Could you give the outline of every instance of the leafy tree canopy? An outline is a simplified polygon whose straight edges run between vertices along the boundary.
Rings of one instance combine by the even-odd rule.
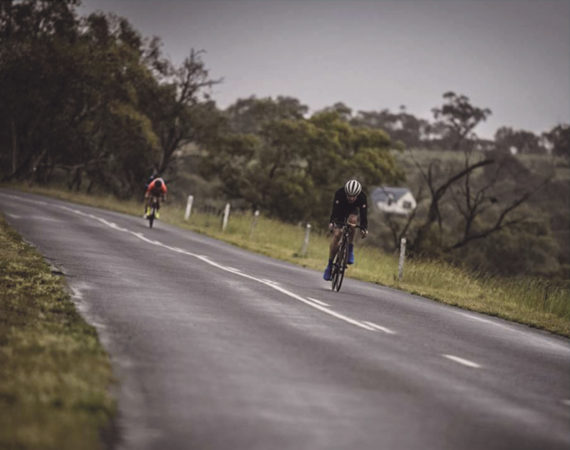
[[[289,221],[308,220],[319,223],[328,215],[332,193],[350,177],[357,176],[365,185],[385,182],[396,182],[403,178],[389,151],[391,143],[389,137],[383,131],[354,127],[346,122],[334,111],[317,113],[312,118],[279,119],[265,122],[257,134],[239,134],[228,132],[226,137],[208,148],[202,163],[203,173],[206,177],[218,172],[226,194],[245,200],[252,208],[261,208],[268,213]],[[233,105],[228,109],[235,111],[237,105]]]
[[[473,130],[480,122],[485,121],[488,116],[492,113],[490,109],[486,108],[480,108],[472,105],[468,97],[464,95],[458,95],[450,91],[442,95],[446,102],[440,107],[432,108],[435,119],[440,119],[447,130],[452,149],[456,150],[460,148],[461,144],[469,137]]]

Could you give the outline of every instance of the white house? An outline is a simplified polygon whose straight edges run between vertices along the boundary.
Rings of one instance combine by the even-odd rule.
[[[371,199],[373,204],[382,212],[406,215],[413,211],[416,207],[417,203],[413,195],[409,189],[404,187],[390,187],[382,186],[374,188],[371,192]]]

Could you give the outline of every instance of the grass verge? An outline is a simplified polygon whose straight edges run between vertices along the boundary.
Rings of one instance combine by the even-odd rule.
[[[387,254],[376,248],[367,245],[367,240],[357,240],[355,246],[356,263],[347,272],[348,277],[383,285],[432,299],[447,304],[524,324],[570,338],[570,290],[545,280],[532,277],[502,278],[479,274],[438,261],[420,260],[406,261],[402,280],[398,280],[398,255]],[[251,215],[232,215],[225,233],[221,231],[220,219],[202,214],[193,214],[189,221],[183,221],[183,208],[169,208],[163,215],[169,223],[196,231],[250,250],[320,271],[324,270],[328,256],[329,236],[312,232],[310,236],[310,244],[305,255],[300,255],[306,230],[300,227],[265,218],[259,217],[252,232],[253,219]]]
[[[398,281],[398,258],[367,245],[367,240],[356,242],[356,264],[350,268],[347,276],[416,294],[465,309],[479,312],[524,324],[570,338],[570,291],[567,286],[556,285],[546,280],[529,277],[503,278],[474,273],[439,261],[416,260],[406,262],[403,279]],[[161,221],[208,235],[246,249],[320,271],[324,269],[328,256],[329,236],[312,232],[307,253],[300,255],[306,229],[260,216],[254,223],[252,215],[232,214],[226,230],[221,231],[221,217],[193,212],[189,221],[184,220],[184,206],[167,205],[161,211]],[[19,187],[24,190],[54,196],[62,199],[137,215],[142,215],[142,203],[133,201],[121,202],[110,197],[98,197],[47,188]]]
[[[113,382],[110,361],[99,342],[96,331],[81,318],[65,289],[63,277],[54,274],[38,252],[19,237],[0,216],[0,448],[19,449],[103,449],[112,435],[112,421],[117,407],[109,391]]]

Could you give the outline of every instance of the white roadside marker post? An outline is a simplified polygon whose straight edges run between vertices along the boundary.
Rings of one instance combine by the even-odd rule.
[[[308,248],[309,242],[309,238],[311,227],[312,226],[308,223],[307,222],[305,235],[301,252],[301,256],[306,256]]]
[[[400,248],[400,252],[398,270],[398,281],[401,281],[403,276],[403,272],[405,259],[406,243],[406,238],[402,238],[401,241]]]
[[[230,210],[230,205],[231,204],[227,203],[224,210],[224,213],[222,225],[222,231],[226,231],[225,230],[227,226]]]
[[[256,227],[258,218],[260,213],[259,210],[256,210],[253,217],[250,230],[250,236],[249,234],[250,239],[252,238],[254,231]]]
[[[191,214],[191,211],[193,203],[193,199],[194,199],[193,195],[189,195],[187,201],[186,209],[184,219],[187,220],[188,220]]]

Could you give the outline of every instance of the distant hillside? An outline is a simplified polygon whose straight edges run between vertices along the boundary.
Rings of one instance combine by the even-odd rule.
[[[435,254],[449,260],[462,262],[476,269],[512,275],[521,274],[535,274],[570,279],[570,167],[566,159],[541,155],[506,155],[502,162],[508,169],[499,181],[511,190],[504,189],[504,196],[496,200],[500,204],[506,204],[510,197],[530,186],[538,185],[545,180],[550,180],[540,190],[533,192],[529,199],[516,210],[516,218],[523,219],[521,223],[470,244],[462,249]],[[393,151],[397,164],[405,171],[406,179],[402,186],[408,187],[419,202],[415,223],[425,215],[430,196],[424,176],[431,165],[436,186],[465,167],[465,155],[461,152],[421,150]],[[453,190],[448,191],[441,204],[444,232],[448,235],[460,232],[463,225],[460,219],[459,209],[461,205],[457,203],[457,193],[465,189],[459,182]],[[383,231],[375,238],[388,250],[394,249],[394,237],[386,218],[376,211],[372,220]],[[481,185],[490,174],[479,168],[472,176]],[[489,155],[481,152],[470,155],[472,163],[482,160]],[[402,228],[405,218],[398,218],[395,223]],[[409,237],[414,234],[413,223],[408,232]],[[423,190],[419,200],[418,194],[423,185]],[[474,226],[481,225],[475,221]]]

